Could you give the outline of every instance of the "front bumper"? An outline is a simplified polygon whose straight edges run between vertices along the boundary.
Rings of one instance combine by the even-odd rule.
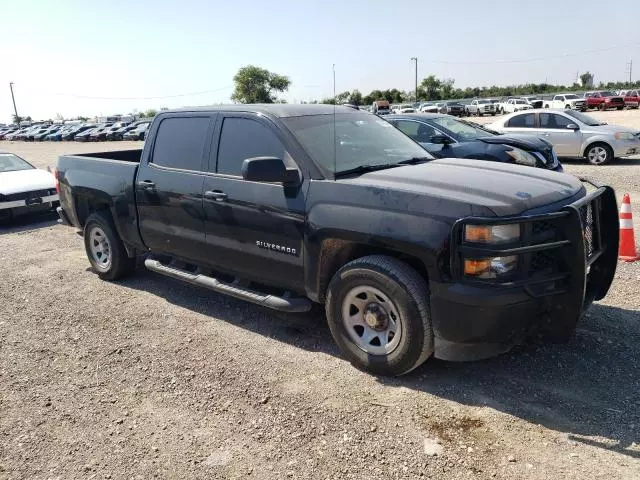
[[[534,335],[539,334],[552,339],[566,339],[573,331],[577,322],[593,301],[603,298],[611,285],[617,264],[619,225],[614,189],[583,179],[596,187],[595,191],[555,212],[508,218],[469,218],[458,221],[454,227],[451,239],[451,283],[430,282],[431,296],[431,313],[435,339],[435,356],[441,359],[463,361],[485,358],[505,352]],[[515,247],[472,246],[461,241],[464,224],[479,224],[522,223],[523,237]],[[483,258],[516,254],[519,258],[518,271],[510,281],[481,281],[467,278],[459,270],[464,258]]]
[[[615,140],[610,142],[614,153],[614,157],[623,157],[633,155],[640,154],[640,140]]]

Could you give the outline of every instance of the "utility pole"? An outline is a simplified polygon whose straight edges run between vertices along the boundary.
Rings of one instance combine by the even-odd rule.
[[[13,89],[13,82],[10,82],[9,84],[12,98],[14,109],[15,116],[17,121],[19,122],[18,114],[15,101]]]
[[[632,58],[626,65],[628,69],[629,77],[629,83],[632,83]]]
[[[415,62],[415,101],[417,104],[418,100],[418,58],[416,57],[411,57],[411,60]]]

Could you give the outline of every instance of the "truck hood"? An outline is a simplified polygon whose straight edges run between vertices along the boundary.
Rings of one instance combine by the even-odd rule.
[[[0,194],[7,195],[37,190],[50,189],[55,188],[55,177],[47,171],[38,169],[29,169],[25,170],[13,171],[0,173]]]
[[[367,173],[346,181],[358,184],[389,190],[398,190],[485,207],[494,212],[496,216],[504,216],[517,215],[524,211],[556,203],[574,196],[584,189],[580,181],[571,175],[530,167],[478,160],[456,159],[439,159],[422,164],[399,167]]]

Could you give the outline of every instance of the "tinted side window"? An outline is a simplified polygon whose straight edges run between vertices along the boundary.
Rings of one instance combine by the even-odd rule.
[[[529,114],[524,114],[515,116],[510,119],[507,124],[507,127],[516,128],[535,128],[535,115],[531,113]]]
[[[158,129],[151,163],[162,166],[198,171],[202,171],[202,162],[205,145],[207,141],[207,134],[210,121],[208,117],[178,117],[163,119]]]
[[[230,175],[241,176],[241,169],[243,161],[249,158],[267,156],[284,159],[285,148],[275,134],[269,128],[258,122],[250,119],[230,117],[224,119],[221,134],[218,152],[217,173]]]
[[[540,113],[540,128],[561,129],[566,129],[567,125],[574,123],[563,116],[555,114],[545,113]]]
[[[399,120],[397,122],[397,128],[408,136],[413,140],[419,142],[429,143],[432,136],[436,135],[436,130],[429,125],[413,121]]]

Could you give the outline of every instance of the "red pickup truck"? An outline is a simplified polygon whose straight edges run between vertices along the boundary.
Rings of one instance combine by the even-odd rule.
[[[625,106],[629,108],[633,108],[638,109],[640,106],[640,90],[621,90],[620,94],[624,99]]]
[[[625,103],[624,98],[610,91],[597,91],[595,92],[589,92],[585,93],[586,105],[588,109],[598,109],[603,110],[616,108],[620,110],[624,109]]]

